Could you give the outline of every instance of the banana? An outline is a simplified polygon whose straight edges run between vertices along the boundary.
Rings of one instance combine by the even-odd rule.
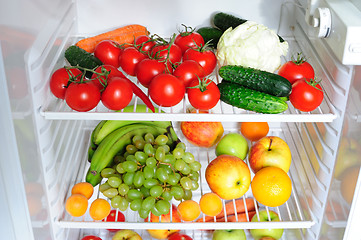
[[[137,135],[141,135],[143,136],[147,133],[151,133],[155,136],[162,134],[168,134],[169,128],[168,129],[155,126],[145,125],[141,123],[136,124],[128,125],[120,128],[114,131],[104,138],[95,151],[92,157],[90,166],[88,172],[86,176],[86,181],[90,183],[94,186],[100,183],[102,178],[100,174],[101,170],[107,167],[112,165],[114,156],[119,152],[123,152],[126,146],[131,143],[133,136]]]

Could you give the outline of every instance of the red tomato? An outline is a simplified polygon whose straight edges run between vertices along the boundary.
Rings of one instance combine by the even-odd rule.
[[[311,79],[300,79],[302,80],[297,80],[292,86],[292,90],[290,95],[289,97],[290,101],[295,108],[301,111],[306,112],[312,111],[316,109],[322,102],[324,97],[323,91],[320,85],[315,80]]]
[[[193,30],[195,29],[193,29],[190,31],[189,32],[187,26],[185,31],[180,33],[176,36],[175,41],[174,43],[180,47],[182,51],[182,55],[188,48],[196,48],[200,47],[204,45],[204,40],[202,36],[198,33]]]
[[[111,65],[117,68],[120,66],[119,63],[119,57],[122,51],[123,50],[119,47],[117,45],[114,41],[110,40],[104,40],[97,44],[94,51],[94,56],[98,58],[99,60],[105,64],[110,65]]]
[[[154,77],[151,82],[149,86],[149,94],[151,98],[154,102],[160,106],[169,107],[173,106],[179,103],[183,98],[185,94],[185,87],[183,82],[179,79],[173,75],[167,73],[163,73]]]
[[[140,52],[137,48],[133,47],[129,47],[125,49],[124,49],[122,53],[119,58],[120,67],[124,70],[123,71],[132,76],[134,76],[136,75],[135,70],[137,64],[144,59],[147,58],[144,54]]]
[[[86,82],[84,83],[71,83],[68,87],[65,96],[65,100],[69,107],[76,111],[85,112],[90,110],[96,107],[99,103],[101,94],[97,86],[96,86],[91,82]]]
[[[101,100],[102,102],[108,109],[113,110],[120,110],[127,106],[130,102],[132,98],[133,94],[132,87],[130,83],[129,83],[127,79],[120,77],[112,77],[109,82],[107,86],[103,92],[102,91]]]
[[[174,233],[170,235],[167,239],[168,240],[194,240],[191,237],[185,234],[182,234],[178,232],[176,233]]]
[[[123,222],[125,221],[125,217],[123,213],[114,209],[112,210],[111,210],[110,214],[104,219],[103,220],[103,221],[110,222]],[[106,229],[109,231],[114,232],[120,230],[118,229]]]
[[[199,63],[193,60],[186,60],[181,63],[181,64],[177,66],[173,73],[173,75],[177,77],[184,82],[186,88],[187,87],[188,87],[191,81],[194,80],[198,80],[198,78],[202,78],[205,76],[203,68],[201,67]]]
[[[313,67],[307,62],[305,60],[299,53],[298,56],[297,60],[289,61],[282,65],[278,71],[278,74],[283,77],[289,80],[292,84],[298,80],[304,78],[309,79],[313,79],[315,74],[314,71]]]
[[[148,88],[151,81],[155,76],[161,73],[165,73],[165,64],[162,63],[154,59],[150,59],[148,58],[143,60],[137,64],[136,71],[136,75],[138,80],[143,86]]]
[[[155,45],[156,44],[149,36],[145,35],[140,35],[142,36],[138,36],[135,40],[135,43],[136,47],[142,51],[147,54],[151,52],[150,51]]]
[[[169,44],[163,45],[157,45],[153,47],[151,51],[151,55],[152,57],[161,61],[168,61],[172,64],[174,64],[180,62],[182,59],[182,51],[180,48],[180,47],[173,43],[169,49]],[[166,59],[167,57],[168,55],[168,59]],[[169,56],[168,54],[169,51]]]
[[[95,72],[100,73],[100,74],[93,73],[92,77],[91,78],[93,83],[102,91],[105,87],[106,86],[109,79],[115,76],[121,77],[125,77],[123,73],[113,66],[109,65],[103,65],[96,68]]]
[[[67,88],[66,88],[68,84],[69,81],[79,81],[81,77],[82,73],[79,69],[75,68],[71,69],[61,68],[55,71],[51,76],[49,86],[50,84],[50,89],[54,96],[61,99],[65,99],[65,95]]]
[[[216,67],[217,61],[216,55],[211,50],[207,50],[207,48],[202,47],[196,49],[190,48],[184,52],[183,56],[183,60],[193,60],[197,62],[203,67],[205,75],[206,76],[212,73]]]
[[[220,92],[218,87],[212,80],[205,78],[201,80],[193,80],[190,84],[187,92],[189,101],[194,108],[202,110],[208,110],[214,107],[218,102],[220,98]]]
[[[93,235],[89,235],[84,237],[80,240],[103,240],[101,238]]]

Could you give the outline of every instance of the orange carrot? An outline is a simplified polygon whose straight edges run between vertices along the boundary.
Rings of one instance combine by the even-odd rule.
[[[252,217],[256,214],[256,211],[252,211],[248,212],[248,219],[246,213],[238,213],[236,218],[236,215],[232,215],[228,216],[227,217],[227,222],[244,222],[251,221]],[[226,220],[225,218],[221,218],[217,219],[217,222],[225,222]]]
[[[104,40],[112,40],[118,43],[118,44],[133,43],[135,38],[136,38],[141,35],[148,35],[149,33],[145,27],[141,25],[136,24],[133,24],[125,26],[91,37],[85,38],[77,42],[75,45],[87,51],[88,52],[93,53],[95,48],[98,43]]]

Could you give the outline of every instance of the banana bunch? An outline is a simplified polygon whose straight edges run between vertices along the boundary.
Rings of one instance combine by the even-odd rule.
[[[137,135],[143,136],[147,133],[150,133],[156,136],[163,134],[167,135],[169,140],[168,144],[175,147],[176,144],[180,141],[175,132],[171,121],[139,121],[107,120],[103,120],[93,130],[91,135],[90,146],[88,152],[88,161],[90,162],[90,166],[86,176],[86,181],[95,186],[101,182],[102,178],[100,173],[104,168],[112,166],[114,157],[118,154],[124,153],[126,146],[132,142],[132,138]],[[137,105],[136,112],[145,112],[146,106],[144,105]],[[133,112],[133,106],[129,106],[122,111],[126,111]]]

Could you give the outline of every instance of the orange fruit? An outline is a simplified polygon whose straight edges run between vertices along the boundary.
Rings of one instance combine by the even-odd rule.
[[[80,194],[72,194],[66,201],[65,208],[68,213],[72,216],[75,217],[79,217],[85,214],[87,210],[88,206],[88,199],[84,196]]]
[[[201,212],[200,206],[196,201],[192,200],[185,200],[178,205],[178,210],[182,220],[187,221],[192,221],[198,218]]]
[[[86,182],[80,182],[76,184],[72,187],[71,193],[74,194],[79,194],[84,195],[89,200],[92,195],[94,190],[94,188],[90,183]]]
[[[249,140],[252,141],[257,141],[267,135],[269,131],[269,126],[267,122],[242,122],[240,126],[240,130],[243,136]]]
[[[360,166],[356,165],[356,166],[348,168],[349,169],[345,170],[341,177],[340,189],[342,197],[350,204],[351,204],[353,199],[354,193],[356,186],[359,173],[360,169]]]
[[[92,219],[97,220],[101,220],[107,217],[111,211],[111,206],[108,201],[104,199],[98,198],[92,202],[90,207],[89,209],[89,213]]]
[[[222,212],[223,207],[221,198],[216,194],[212,192],[203,194],[199,202],[200,207],[202,212],[207,215],[210,216],[215,216]]]
[[[279,206],[283,204],[288,200],[291,195],[292,189],[292,185],[291,180],[287,173],[280,168],[276,167],[265,167],[258,171],[255,175],[251,183],[251,187],[254,198],[260,203],[266,206],[271,207],[275,207]]]

